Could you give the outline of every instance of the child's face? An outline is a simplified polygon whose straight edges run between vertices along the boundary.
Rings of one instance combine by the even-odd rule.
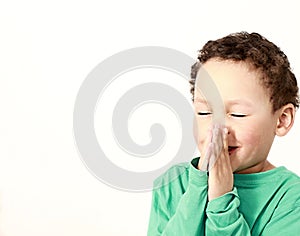
[[[228,138],[229,152],[232,170],[237,173],[250,173],[258,171],[255,167],[260,165],[266,160],[274,138],[278,117],[277,112],[273,113],[269,97],[264,88],[259,84],[258,73],[249,70],[249,68],[245,63],[239,62],[209,60],[203,65],[203,69],[210,75],[218,89],[224,103],[225,111],[225,125],[229,130]],[[205,153],[205,143],[207,135],[207,131],[212,123],[212,117],[211,113],[213,109],[207,104],[213,104],[209,101],[207,101],[195,88],[194,106],[197,119],[197,123],[199,128],[198,133],[198,147],[202,157]]]

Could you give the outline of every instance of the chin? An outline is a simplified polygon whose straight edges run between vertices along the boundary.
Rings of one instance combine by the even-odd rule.
[[[233,164],[231,165],[232,167],[233,173],[238,174],[242,174],[247,173],[247,170],[252,167],[244,166],[237,166]]]

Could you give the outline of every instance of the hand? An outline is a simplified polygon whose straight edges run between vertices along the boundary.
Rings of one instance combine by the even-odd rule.
[[[209,134],[207,138],[206,145],[206,150],[204,158],[200,158],[198,165],[198,169],[203,170],[209,171],[208,186],[208,199],[209,201],[221,196],[226,193],[232,191],[233,187],[233,176],[228,150],[227,137],[228,133],[227,129],[220,125],[214,125],[212,129],[209,130]]]

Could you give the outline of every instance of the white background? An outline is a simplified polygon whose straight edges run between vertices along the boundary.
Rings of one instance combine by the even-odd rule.
[[[215,39],[242,30],[259,32],[281,47],[288,56],[298,79],[300,75],[300,38],[297,25],[300,20],[300,15],[295,1],[232,1],[173,1],[167,0],[137,1],[65,1],[13,1],[0,2],[0,227],[2,236],[35,236],[124,235],[146,235],[152,193],[128,193],[111,188],[96,179],[84,166],[78,154],[74,141],[72,127],[72,119],[74,103],[79,87],[90,71],[101,61],[118,52],[132,47],[153,45],[174,48],[196,58],[197,51],[208,39]],[[299,129],[300,121],[298,116],[294,127],[287,137],[276,139],[269,158],[277,165],[284,165],[300,175],[299,148]],[[143,127],[143,122],[135,124],[139,127]],[[185,96],[190,97],[188,89]]]

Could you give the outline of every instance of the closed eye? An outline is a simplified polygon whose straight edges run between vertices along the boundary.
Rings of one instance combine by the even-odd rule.
[[[198,112],[197,114],[201,116],[207,116],[213,114],[210,112],[204,111],[206,112]]]
[[[246,115],[245,114],[235,113],[231,113],[233,114],[229,114],[233,117],[242,118],[242,117],[246,117]]]

